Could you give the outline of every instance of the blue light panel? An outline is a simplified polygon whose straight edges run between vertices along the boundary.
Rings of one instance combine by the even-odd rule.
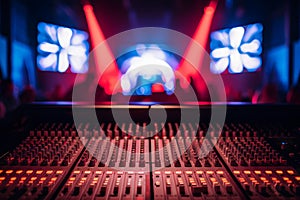
[[[210,46],[211,50],[210,56],[212,61],[210,67],[212,73],[218,74],[222,73],[228,69],[228,73],[242,73],[245,69],[249,72],[253,72],[260,68],[262,64],[261,56],[262,50],[262,35],[263,27],[261,23],[251,24],[251,25],[236,27],[230,29],[226,29],[214,32],[211,35],[211,42]]]
[[[84,73],[88,71],[88,54],[89,52],[88,35],[86,32],[78,30],[55,25],[44,23],[42,22],[38,24],[38,48],[37,65],[40,70],[45,71],[62,72],[60,73],[66,72],[69,68],[72,73]]]

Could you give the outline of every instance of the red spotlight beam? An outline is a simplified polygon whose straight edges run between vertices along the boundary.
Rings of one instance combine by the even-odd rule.
[[[84,4],[83,8],[86,18],[90,34],[91,40],[91,44],[93,51],[92,53],[95,65],[96,72],[101,77],[99,81],[99,85],[103,87],[106,93],[110,95],[113,93],[116,86],[117,88],[116,92],[118,92],[120,87],[119,82],[121,74],[118,68],[116,61],[112,52],[109,46],[106,41],[106,39],[94,13],[92,5],[88,4]],[[101,44],[101,49],[96,47]],[[105,65],[109,64],[108,67]]]
[[[205,53],[205,48],[207,44],[208,40],[213,17],[217,6],[218,1],[216,0],[212,0],[209,5],[204,10],[204,14],[201,19],[194,34],[192,38],[195,42],[190,42],[186,50],[177,70],[180,73],[190,82],[190,78],[196,75],[199,70],[200,72],[203,61],[203,60]],[[182,87],[186,87],[187,86],[185,81],[180,81]],[[199,45],[204,49],[200,52],[199,51],[199,47],[197,48],[198,44]],[[188,61],[188,59],[192,63],[196,64],[196,66],[192,66]]]

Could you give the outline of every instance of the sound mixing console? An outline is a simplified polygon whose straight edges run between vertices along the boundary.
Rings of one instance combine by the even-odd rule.
[[[222,127],[219,123],[211,124],[204,122],[180,122],[169,119],[165,122],[155,122],[148,126],[142,116],[140,123],[123,123],[119,124],[112,121],[109,114],[105,114],[105,120],[99,119],[101,130],[94,125],[87,122],[83,122],[76,126],[72,121],[68,119],[69,108],[62,108],[59,112],[56,106],[56,111],[47,113],[54,118],[42,119],[28,122],[22,132],[24,139],[17,145],[0,158],[0,199],[275,199],[300,199],[300,179],[297,156],[298,155],[299,127],[297,120],[287,123],[283,121],[274,123],[260,122],[249,120],[244,121],[234,113],[233,108],[229,107],[228,112],[228,119]],[[32,120],[41,109],[29,108],[36,111],[27,120]],[[56,113],[64,112],[68,114],[56,115]]]

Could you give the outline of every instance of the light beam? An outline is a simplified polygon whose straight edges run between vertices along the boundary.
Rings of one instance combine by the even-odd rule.
[[[117,65],[116,60],[109,46],[106,41],[106,39],[94,13],[92,5],[86,3],[83,7],[87,22],[90,34],[91,40],[91,46],[94,51],[93,53],[96,72],[99,75],[100,79],[98,82],[100,86],[102,86],[107,94],[111,95],[114,91],[116,92],[120,91],[120,84],[119,82],[121,75]],[[101,44],[101,48],[96,48]],[[110,61],[114,61],[111,64]],[[108,67],[106,65],[110,63]]]
[[[198,71],[200,71],[203,60],[205,53],[205,48],[207,44],[213,17],[217,6],[217,0],[212,0],[208,6],[204,9],[204,13],[202,17],[192,38],[194,42],[190,42],[190,43],[187,48],[177,70],[181,75],[186,78],[189,83],[191,78],[197,76]],[[181,87],[185,88],[188,86],[186,82],[187,81],[180,80]],[[199,52],[199,47],[196,46],[200,45],[202,48],[201,52]],[[191,65],[189,61],[195,65],[195,66]]]

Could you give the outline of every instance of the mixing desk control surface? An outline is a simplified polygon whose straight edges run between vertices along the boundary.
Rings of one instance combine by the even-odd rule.
[[[296,158],[298,154],[296,143],[299,138],[299,130],[297,125],[286,126],[278,124],[270,126],[244,122],[226,122],[222,128],[220,124],[197,123],[189,122],[156,122],[147,127],[147,123],[126,123],[118,124],[111,122],[100,122],[101,130],[89,123],[81,123],[77,127],[71,122],[64,122],[40,122],[26,128],[27,135],[17,146],[1,156],[0,161],[0,199],[149,199],[287,199],[300,199],[300,176]]]

